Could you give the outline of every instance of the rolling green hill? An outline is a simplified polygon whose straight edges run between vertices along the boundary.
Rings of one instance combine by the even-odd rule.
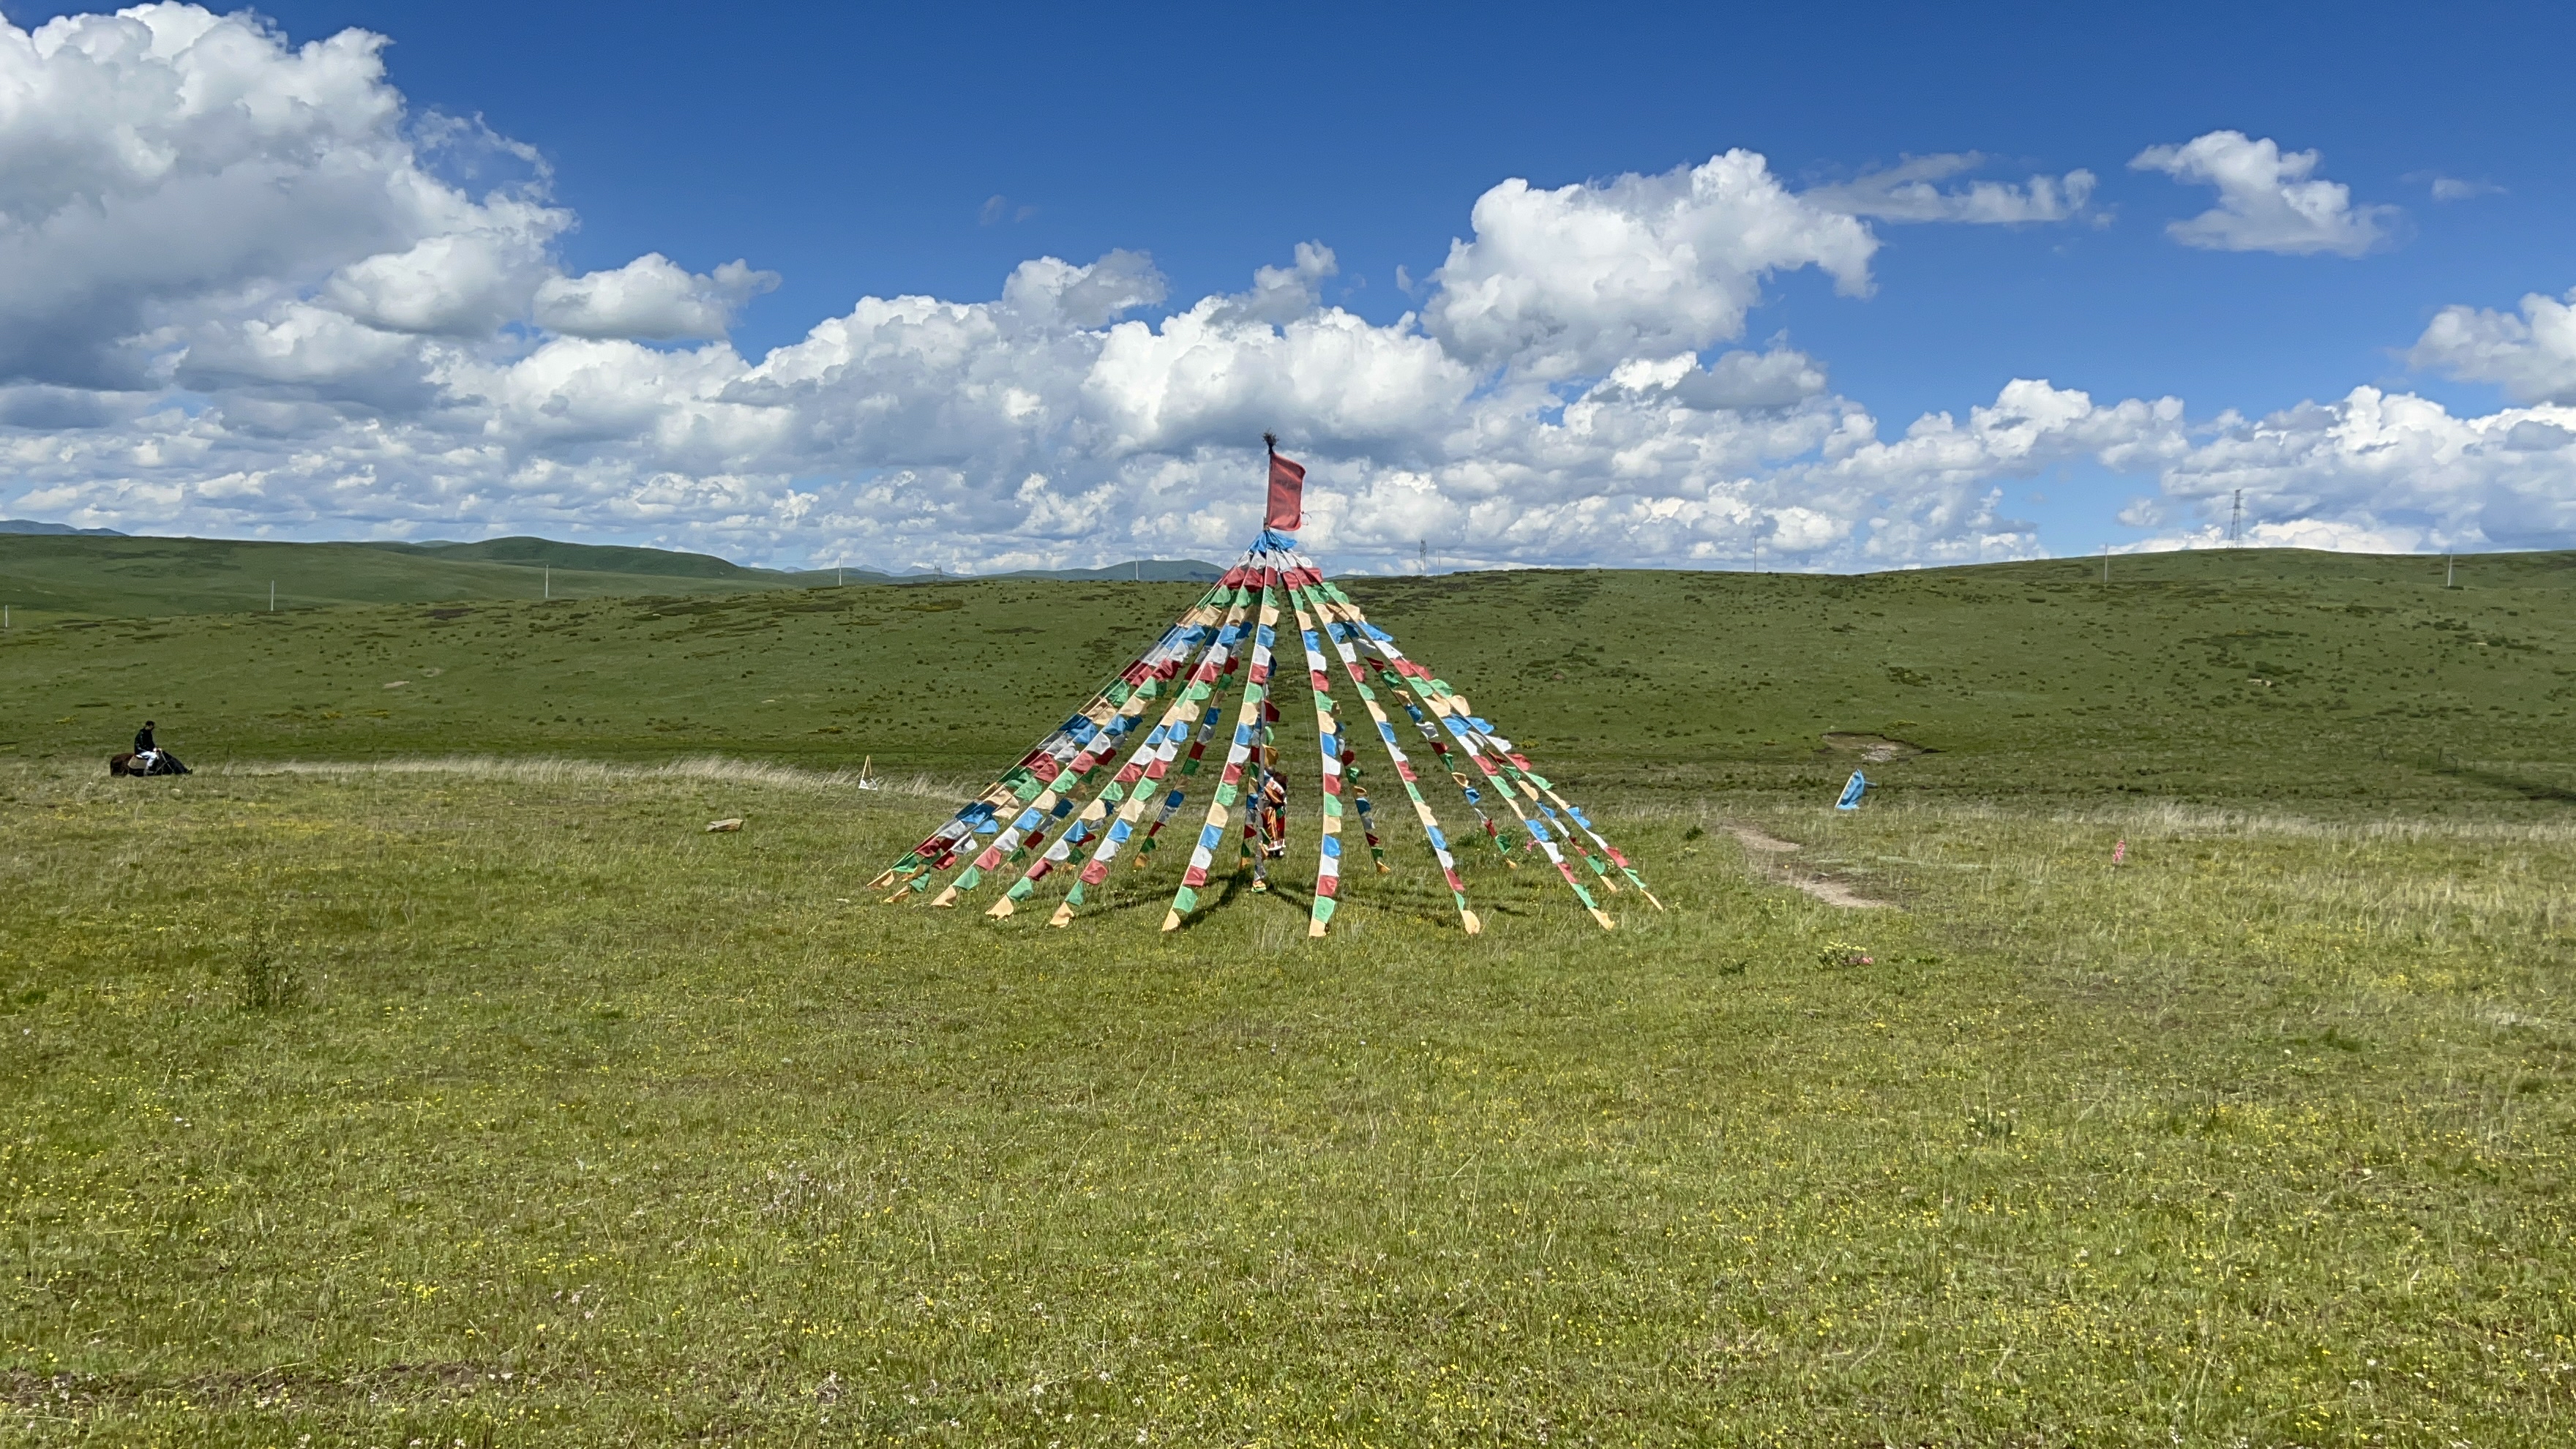
[[[733,592],[789,586],[802,577],[744,569],[707,556],[511,539],[479,544],[432,546],[277,542],[135,537],[0,535],[0,593],[15,615],[40,624],[72,619],[241,613],[268,610],[272,582],[279,611],[321,606],[509,599],[582,598],[616,595]]]
[[[358,546],[447,561],[542,566],[570,571],[729,580],[767,586],[805,579],[811,575],[749,568],[712,555],[642,547],[568,543],[528,536],[514,536],[474,542],[367,542]],[[890,581],[892,576],[853,570],[864,581]]]
[[[1353,590],[1411,654],[1430,662],[1540,761],[1574,778],[1621,787],[1826,789],[1853,762],[1826,734],[1888,736],[1931,751],[1867,768],[1905,788],[1977,796],[2120,794],[2212,800],[2469,800],[2559,810],[2576,794],[2576,554],[2503,555],[2462,560],[2459,587],[2445,590],[2440,560],[2250,550],[2116,559],[2107,585],[2096,561],[2002,565],[1851,577],[1596,571],[1486,573],[1359,582]],[[525,567],[349,550],[384,567],[491,570],[483,598],[455,604],[57,624],[13,631],[0,649],[0,747],[30,756],[106,753],[148,712],[183,758],[220,759],[546,751],[633,760],[719,750],[785,761],[987,775],[1053,725],[1198,593],[1193,585],[998,581],[750,590],[701,579],[699,596],[611,597],[529,600]],[[77,540],[142,571],[170,566],[157,540]],[[258,576],[262,545],[234,545],[236,562],[200,585],[209,598]],[[631,589],[648,576],[587,573],[567,589],[606,579]]]
[[[145,537],[59,532],[0,533],[0,602],[31,625],[72,620],[269,611],[273,583],[277,610],[343,605],[720,593],[844,583],[910,583],[938,577],[855,568],[787,571],[745,567],[711,555],[641,547],[568,543],[530,536],[477,541],[316,543]],[[992,577],[1013,580],[1176,582],[1215,579],[1222,570],[1194,560],[1144,560],[1088,569],[1014,571]]]

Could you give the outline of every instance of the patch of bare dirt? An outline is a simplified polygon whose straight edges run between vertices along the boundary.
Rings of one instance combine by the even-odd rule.
[[[1884,763],[1933,752],[1930,748],[1897,738],[1872,733],[1856,732],[1827,732],[1820,737],[1827,749],[1857,754],[1864,763]]]
[[[1800,844],[1778,838],[1749,825],[1732,825],[1727,827],[1747,852],[1748,861],[1757,879],[1793,887],[1828,905],[1849,909],[1893,908],[1892,903],[1864,896],[1845,882],[1825,874],[1801,868],[1782,858],[1804,849]]]
[[[1843,882],[1827,876],[1801,876],[1788,878],[1787,883],[1823,902],[1840,908],[1861,909],[1894,908],[1892,903],[1861,895]]]

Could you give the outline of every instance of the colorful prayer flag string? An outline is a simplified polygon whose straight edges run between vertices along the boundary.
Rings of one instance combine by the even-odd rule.
[[[1382,745],[1413,807],[1449,887],[1464,930],[1471,935],[1481,933],[1481,919],[1468,907],[1464,885],[1434,812],[1420,790],[1413,767],[1397,739],[1396,732],[1370,688],[1359,660],[1345,641],[1336,638],[1335,645],[1360,702],[1370,716]],[[1292,599],[1302,594],[1311,611],[1321,613],[1319,589],[1329,588],[1318,571],[1300,559],[1292,562]]]
[[[1208,882],[1216,851],[1224,837],[1232,808],[1240,801],[1244,769],[1264,722],[1262,707],[1267,697],[1278,612],[1275,600],[1276,567],[1271,554],[1263,550],[1255,570],[1260,589],[1259,614],[1234,736],[1197,842],[1161,929],[1175,931],[1199,904],[1198,890]]]
[[[1120,742],[1163,688],[1216,627],[1218,616],[1213,606],[1204,606],[1185,619],[1184,648],[1162,654],[1138,678],[1118,709],[1067,763],[1050,775],[1016,818],[932,902],[933,906],[950,907],[961,893],[979,885],[984,874],[1017,854],[1025,838],[1032,846],[1043,838],[1047,826],[1070,812],[1083,789],[1105,768]]]
[[[1368,622],[1354,600],[1327,579],[1319,586],[1368,649],[1384,658],[1398,673],[1415,684],[1414,694],[1428,705],[1461,743],[1488,749],[1501,764],[1504,777],[1517,784],[1552,819],[1551,804],[1565,814],[1658,912],[1664,909],[1637,874],[1630,862],[1594,829],[1588,817],[1570,803],[1480,717],[1473,714],[1465,698],[1402,654],[1389,635]],[[1613,887],[1606,870],[1569,831],[1565,838],[1583,854],[1607,887]]]
[[[1090,852],[1049,921],[1064,927],[1131,842],[1140,868],[1182,806],[1239,681],[1229,745],[1162,929],[1175,930],[1198,909],[1227,834],[1239,834],[1238,864],[1265,890],[1269,861],[1284,854],[1288,829],[1278,751],[1277,631],[1284,614],[1293,616],[1303,650],[1318,739],[1320,802],[1317,878],[1307,934],[1323,937],[1342,900],[1343,825],[1353,809],[1379,874],[1390,870],[1330,672],[1336,657],[1414,809],[1467,934],[1481,932],[1450,847],[1384,703],[1391,699],[1453,782],[1507,866],[1514,867],[1511,837],[1485,806],[1490,791],[1602,928],[1615,925],[1570,861],[1581,856],[1603,892],[1617,893],[1621,877],[1661,911],[1631,863],[1451,686],[1408,658],[1345,592],[1296,551],[1289,534],[1301,523],[1303,468],[1277,454],[1273,443],[1267,525],[1250,550],[1146,652],[1040,744],[870,885],[895,888],[891,900],[926,889],[929,876],[973,856],[932,904],[949,905],[1003,864],[1035,856],[986,914],[1006,918],[1082,846]],[[1156,701],[1165,702],[1150,730],[1119,760],[1120,752]]]
[[[1072,846],[1086,841],[1113,804],[1121,807],[1120,820],[1111,827],[1117,838],[1103,840],[1099,849],[1113,855],[1132,823],[1179,734],[1186,733],[1229,660],[1252,598],[1247,590],[1238,586],[1216,633],[1191,672],[1188,683],[1175,696],[1152,731],[1050,850],[1039,858],[987,913],[997,917],[1012,915],[1017,903],[1032,894],[1036,885],[1057,864],[1070,859]],[[1078,880],[1069,901],[1080,904],[1081,884]],[[1128,810],[1130,788],[1135,789],[1134,810]]]
[[[1175,622],[1155,645],[1123,669],[1115,679],[1009,769],[961,807],[953,817],[866,885],[867,889],[923,890],[929,875],[945,868],[975,835],[999,829],[992,822],[1001,811],[1032,798],[1042,789],[1041,768],[1048,779],[1073,757],[1132,691],[1134,682],[1172,652],[1186,652],[1191,619],[1233,590],[1231,576],[1212,587]]]

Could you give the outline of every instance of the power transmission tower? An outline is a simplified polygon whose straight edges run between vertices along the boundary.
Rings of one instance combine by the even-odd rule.
[[[2234,498],[2231,519],[2227,536],[2228,545],[2232,547],[2241,546],[2243,539],[2243,489],[2236,489],[2234,493]]]
[[[1422,575],[1427,576],[1429,571],[1427,545],[1427,539],[1422,539],[1418,541],[1419,557],[1419,570]]]

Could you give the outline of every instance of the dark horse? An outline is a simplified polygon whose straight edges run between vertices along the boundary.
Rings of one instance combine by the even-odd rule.
[[[152,775],[159,776],[191,774],[190,770],[166,750],[161,752],[148,768],[135,768],[134,763],[136,756],[131,752],[121,753],[109,756],[108,765],[110,774],[115,777]]]

